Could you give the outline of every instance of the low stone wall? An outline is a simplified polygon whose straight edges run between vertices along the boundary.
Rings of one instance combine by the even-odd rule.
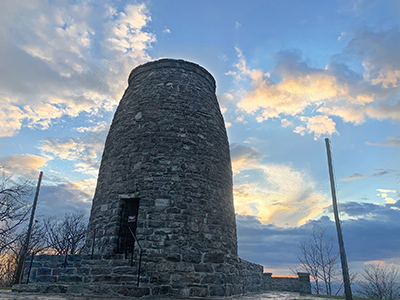
[[[89,255],[69,255],[66,261],[64,256],[41,255],[34,257],[30,273],[28,285],[24,284],[14,286],[13,290],[19,292],[63,293],[96,294],[105,294],[117,296],[171,295],[190,297],[227,296],[263,291],[263,267],[236,257],[222,253],[206,253],[200,254],[194,253],[190,255],[176,254],[163,255],[155,253],[149,253],[143,257],[140,275],[140,286],[136,287],[137,281],[138,264],[135,260],[130,267],[130,259],[125,259],[123,255],[95,255],[92,260]],[[23,283],[26,283],[30,262],[28,257],[26,265]]]
[[[281,276],[277,277],[273,277],[271,273],[263,273],[263,290],[285,291],[294,292],[298,292],[306,294],[311,294],[311,290],[310,279],[309,273],[302,273],[298,272],[296,277],[289,277],[291,276],[285,277]]]

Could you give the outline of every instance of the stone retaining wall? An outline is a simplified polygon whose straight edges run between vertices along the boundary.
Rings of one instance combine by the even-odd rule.
[[[271,273],[263,273],[263,290],[285,291],[294,292],[298,292],[307,294],[311,294],[311,290],[310,279],[309,273],[302,273],[298,272],[296,277],[289,277],[291,276],[285,277],[281,276],[277,277],[273,277]]]
[[[252,292],[258,292],[263,289],[262,266],[244,260],[237,257],[221,253],[205,253],[201,255],[186,256],[179,254],[170,255],[166,257],[154,253],[143,256],[140,278],[140,286],[136,287],[137,281],[138,264],[135,260],[132,267],[129,259],[125,259],[123,255],[95,255],[92,261],[89,255],[69,255],[65,264],[65,256],[41,255],[34,257],[28,285],[23,285],[14,286],[14,291],[33,291],[45,293],[51,292],[89,294],[102,294],[132,296],[157,295],[175,295],[193,297],[222,296],[228,296]],[[25,283],[31,259],[28,257],[25,270],[23,283]]]

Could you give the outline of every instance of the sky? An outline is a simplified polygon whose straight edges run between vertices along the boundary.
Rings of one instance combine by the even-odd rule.
[[[299,243],[308,239],[313,226],[327,227],[327,235],[336,237],[331,201],[329,178],[324,138],[330,138],[342,226],[350,268],[357,271],[366,264],[375,261],[400,264],[400,2],[396,0],[348,0],[318,1],[314,0],[216,1],[150,0],[142,1],[104,0],[2,0],[0,14],[0,165],[4,172],[12,173],[17,178],[28,177],[35,185],[40,171],[44,172],[37,213],[41,215],[57,215],[82,210],[89,213],[104,143],[115,109],[126,87],[130,70],[143,63],[162,58],[176,58],[194,62],[206,68],[216,79],[216,92],[226,125],[231,151],[239,250],[240,257],[260,264],[275,274],[288,274],[297,261]]]

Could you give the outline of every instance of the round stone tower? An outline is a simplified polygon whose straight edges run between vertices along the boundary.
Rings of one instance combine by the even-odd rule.
[[[130,253],[132,245],[132,233],[136,234],[138,240],[147,253],[169,254],[176,253],[194,262],[201,253],[215,252],[237,256],[237,241],[232,189],[232,175],[229,148],[224,121],[220,111],[215,92],[215,80],[205,69],[196,64],[180,60],[163,59],[139,66],[132,71],[129,77],[129,85],[124,94],[117,109],[106,141],[91,212],[87,242],[87,252],[94,248],[94,253],[105,254]]]

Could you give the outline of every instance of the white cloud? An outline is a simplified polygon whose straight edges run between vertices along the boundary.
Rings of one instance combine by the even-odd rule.
[[[165,25],[164,28],[162,32],[166,34],[170,34],[171,33],[170,29],[168,29]]]
[[[0,136],[14,136],[24,125],[32,128],[47,129],[55,120],[65,116],[75,117],[82,113],[96,114],[100,111],[112,111],[126,86],[126,78],[133,67],[150,59],[146,51],[155,40],[155,36],[142,30],[151,19],[145,4],[127,5],[121,12],[107,5],[93,5],[84,1],[77,4],[62,1],[46,2],[32,0],[28,5],[26,1],[3,1],[0,16],[0,57]]]
[[[392,204],[396,203],[396,200],[395,200],[391,197],[388,195],[391,194],[396,193],[396,190],[381,189],[377,189],[378,192],[380,192],[376,195],[382,197],[388,204]]]
[[[96,139],[93,141],[84,140],[77,138],[57,139],[59,138],[48,138],[43,140],[38,147],[41,151],[43,155],[47,156],[49,159],[58,158],[75,162],[75,171],[96,176],[98,172],[99,165],[104,145],[104,141],[101,139]]]
[[[308,133],[313,133],[314,135],[314,139],[316,140],[322,136],[320,135],[331,135],[334,133],[338,133],[336,130],[336,124],[333,120],[326,116],[320,115],[316,115],[318,116],[308,117],[300,117],[300,120],[306,123],[306,127],[303,129]]]
[[[281,119],[282,127],[289,127],[289,126],[293,125],[293,123],[285,118],[283,119]]]
[[[77,128],[73,128],[77,131],[82,133],[85,132],[99,132],[107,130],[109,128],[109,124],[107,122],[103,121],[101,123],[100,121],[97,125],[89,127],[84,127],[82,126]]]
[[[283,51],[276,54],[277,64],[273,71],[275,81],[271,80],[271,73],[264,73],[262,69],[250,68],[241,50],[237,48],[238,56],[238,62],[234,65],[236,70],[225,73],[234,77],[238,81],[247,81],[250,86],[247,90],[241,91],[240,99],[237,103],[237,107],[248,114],[252,114],[259,123],[272,118],[278,118],[286,120],[285,116],[291,116],[303,123],[297,126],[294,132],[301,134],[313,134],[316,139],[324,135],[331,135],[337,132],[335,122],[328,116],[339,116],[343,121],[359,125],[366,122],[367,118],[381,120],[389,119],[400,120],[400,101],[394,101],[400,90],[400,47],[400,31],[396,29],[383,33],[359,32],[349,42],[343,53],[351,54],[361,61],[365,69],[364,75],[352,71],[349,67],[338,60],[338,56],[333,57],[330,63],[323,69],[311,67],[302,59],[300,53],[293,51]],[[378,47],[378,41],[388,46],[386,48]],[[288,122],[283,121],[282,126],[288,127]]]

